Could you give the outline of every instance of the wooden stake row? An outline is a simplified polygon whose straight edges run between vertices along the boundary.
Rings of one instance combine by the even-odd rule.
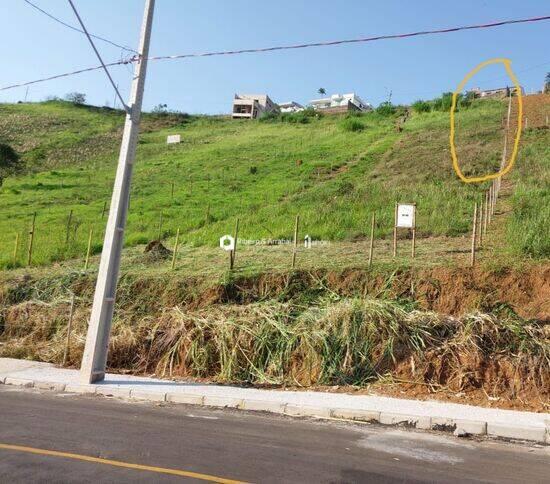
[[[473,268],[475,264],[476,258],[476,250],[480,247],[482,247],[487,236],[487,231],[494,217],[496,206],[501,185],[501,177],[494,179],[491,185],[484,195],[479,203],[479,211],[478,208],[478,202],[475,202],[474,207],[474,212],[472,226],[472,238],[470,264]]]

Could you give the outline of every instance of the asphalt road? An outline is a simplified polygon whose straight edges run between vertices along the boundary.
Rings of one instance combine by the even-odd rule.
[[[202,482],[219,479],[253,482],[325,482],[330,483],[351,482],[547,482],[550,470],[550,448],[485,441],[463,440],[436,434],[421,433],[369,425],[303,420],[226,410],[208,410],[182,405],[136,403],[104,398],[45,393],[0,386],[0,482],[18,483],[23,482]],[[107,463],[81,460],[90,457],[116,461]],[[178,470],[179,476],[164,474],[171,470]],[[55,451],[62,454],[48,455],[46,451]],[[147,467],[132,468],[136,464]]]

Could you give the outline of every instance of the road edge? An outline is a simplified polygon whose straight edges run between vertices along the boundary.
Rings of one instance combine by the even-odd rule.
[[[539,444],[550,445],[550,418],[544,427],[498,423],[479,420],[453,419],[441,417],[436,415],[426,416],[369,410],[318,406],[309,406],[255,399],[179,393],[145,391],[99,385],[65,384],[57,382],[49,382],[10,377],[0,375],[0,384],[10,385],[37,390],[129,399],[154,403],[168,403],[194,405],[217,408],[227,408],[239,410],[266,412],[292,417],[304,417],[324,419],[335,419],[355,422],[372,423],[421,430],[441,431],[451,433],[457,437],[485,437],[509,440],[516,440]]]

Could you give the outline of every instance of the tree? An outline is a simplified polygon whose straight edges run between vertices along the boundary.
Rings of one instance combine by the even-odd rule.
[[[15,174],[20,171],[21,167],[21,161],[19,156],[12,147],[6,144],[0,143],[0,187],[2,186],[4,179],[11,175]]]
[[[72,93],[68,93],[65,97],[65,100],[74,104],[79,105],[84,104],[86,100],[86,96],[84,93],[76,92],[70,92]]]
[[[156,114],[162,114],[167,113],[167,108],[168,108],[167,104],[160,103],[153,108],[152,112]]]
[[[545,79],[545,82],[543,92],[547,94],[550,94],[550,72],[547,72]]]
[[[321,87],[318,89],[318,93],[321,95],[325,95],[326,93],[326,92],[325,88]]]

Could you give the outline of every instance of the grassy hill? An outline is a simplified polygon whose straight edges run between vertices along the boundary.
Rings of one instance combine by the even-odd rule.
[[[470,268],[469,256],[472,209],[489,185],[463,184],[452,170],[448,146],[449,124],[447,111],[413,112],[399,129],[395,128],[404,112],[319,117],[300,114],[255,121],[237,121],[220,117],[145,114],[132,186],[131,205],[108,362],[110,370],[235,383],[310,386],[341,385],[343,391],[359,391],[356,385],[392,395],[546,411],[549,405],[550,348],[548,326],[550,311],[550,133],[545,123],[550,95],[525,102],[530,127],[524,131],[516,167],[504,180],[495,216],[478,255],[478,266]],[[33,267],[0,271],[0,356],[35,359],[59,364],[63,360],[72,296],[75,304],[68,366],[78,367],[82,356],[96,277],[98,256],[86,271],[82,268],[89,230],[93,228],[93,253],[100,252],[106,215],[101,216],[112,187],[123,120],[122,112],[59,102],[0,106],[0,142],[17,150],[25,164],[25,172],[7,180],[0,189],[0,269],[12,268],[15,234],[20,240],[16,266],[25,266],[31,215],[37,213]],[[457,144],[462,170],[468,175],[495,172],[500,164],[507,103],[483,99],[461,108],[457,116]],[[218,248],[218,237],[233,230],[236,218],[240,218],[240,237],[247,239],[291,239],[297,213],[301,218],[300,238],[307,234],[331,244],[299,250],[297,270],[290,270],[291,246],[238,246],[236,269],[228,273],[227,254]],[[393,204],[398,201],[418,203],[417,257],[411,261],[409,241],[401,240],[397,260],[392,257]],[[169,255],[145,253],[142,245],[159,237],[171,249],[178,226],[184,243],[173,271]],[[367,269],[371,213],[377,216],[374,265]],[[182,134],[181,145],[165,145],[168,134]]]
[[[179,226],[183,242],[189,246],[216,246],[219,236],[232,230],[236,217],[240,218],[240,236],[246,239],[291,239],[295,214],[301,217],[302,231],[317,239],[336,241],[359,241],[368,235],[371,212],[377,214],[376,238],[391,235],[394,205],[398,201],[418,203],[418,238],[463,236],[470,228],[473,202],[480,199],[488,184],[470,185],[460,182],[452,170],[448,147],[448,112],[413,113],[399,132],[395,126],[400,113],[384,115],[373,112],[357,116],[292,117],[255,121],[237,121],[220,117],[173,115],[145,115],[139,142],[126,237],[126,246],[134,246],[158,238],[171,237]],[[8,179],[0,190],[0,267],[11,267],[16,233],[21,234],[17,264],[24,264],[31,215],[37,212],[34,263],[43,264],[84,255],[89,230],[93,228],[93,251],[100,252],[105,220],[101,216],[112,187],[123,118],[121,111],[57,102],[0,106],[0,141],[13,147],[26,162],[26,174]],[[547,129],[531,128],[525,131],[517,167],[509,178],[516,188],[511,203],[511,216],[507,217],[506,250],[532,257],[550,256],[548,230],[550,137]],[[463,170],[468,175],[496,170],[502,153],[504,102],[480,100],[457,113],[457,144]],[[182,134],[181,145],[166,145],[167,134]],[[70,210],[73,219],[67,224]]]

